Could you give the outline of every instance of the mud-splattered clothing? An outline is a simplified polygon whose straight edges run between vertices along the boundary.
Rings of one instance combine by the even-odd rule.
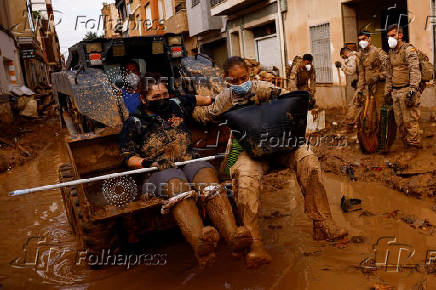
[[[256,89],[259,87],[263,87],[272,88],[276,93],[287,93],[287,91],[276,87],[272,84],[268,82],[264,81],[253,80],[251,89],[249,94],[244,96],[240,96],[236,94],[229,88],[224,89],[221,93],[216,96],[214,103],[208,106],[196,107],[193,114],[194,119],[202,123],[206,123],[211,121],[217,118],[218,116],[227,111],[236,105],[244,105],[248,103],[251,96],[255,94]]]
[[[364,100],[358,92],[355,86],[355,92],[353,97],[352,102],[348,109],[345,121],[348,126],[354,126],[357,122],[363,106]],[[348,57],[345,61],[345,65],[342,67],[342,71],[347,75],[352,77],[352,81],[358,81],[359,69],[358,71],[359,63],[359,58],[360,56],[358,52],[352,51]]]
[[[242,219],[244,226],[248,228],[254,240],[261,240],[260,228],[258,222],[258,217],[260,205],[260,193],[262,189],[262,179],[270,164],[268,158],[253,159],[244,151],[238,157],[236,162],[230,169],[230,174],[232,178],[239,213]],[[277,156],[274,163],[294,168],[297,173],[297,179],[305,198],[305,207],[307,215],[315,221],[327,221],[332,219],[325,189],[322,183],[321,168],[318,159],[309,148],[302,146],[295,151],[288,154],[282,154]],[[222,113],[230,109],[233,105],[244,104],[248,103],[248,96],[236,98],[230,90],[226,90],[216,97],[215,103],[207,107],[201,107],[196,109],[193,115],[196,119],[202,122],[206,122],[211,121]],[[273,84],[258,81],[253,83],[252,93],[257,85],[273,86]],[[227,152],[231,149],[229,145]]]
[[[414,145],[420,145],[421,139],[419,132],[420,108],[420,95],[421,73],[418,55],[415,48],[411,45],[407,43],[403,43],[399,48],[390,50],[389,55],[390,65],[389,70],[390,72],[388,76],[385,90],[392,93],[393,105],[396,123],[399,129],[400,136],[405,144]],[[416,92],[416,99],[415,104],[411,107],[407,107],[405,103],[407,96],[410,91]]]
[[[400,48],[394,49],[390,49],[389,54],[389,70],[390,72],[387,77],[386,84],[386,89],[389,93],[393,88],[397,88],[397,89],[408,86],[412,90],[418,92],[420,89],[421,80],[421,76],[420,65],[418,55],[416,49],[411,45],[407,43],[403,43]]]
[[[191,160],[193,157],[191,134],[185,123],[185,118],[190,117],[196,104],[196,100],[195,96],[189,95],[185,95],[177,99],[173,99],[169,102],[171,107],[165,114],[157,115],[158,114],[150,115],[146,113],[144,105],[140,105],[134,113],[132,113],[124,124],[120,137],[120,147],[122,159],[126,162],[131,157],[136,156],[144,158],[149,165],[155,162],[165,159],[173,162]]]
[[[289,78],[289,84],[288,88],[290,91],[303,90],[309,91],[312,95],[313,98],[315,98],[316,88],[316,75],[315,68],[312,64],[310,71],[307,71],[306,67],[303,63],[301,58],[297,63],[293,65]]]
[[[369,87],[371,84],[386,80],[388,65],[388,57],[386,53],[382,49],[372,46],[366,49],[360,51],[359,64],[358,68],[359,76],[358,88],[357,90],[361,92],[366,96],[368,93],[372,93],[372,95],[378,94],[382,94],[385,92],[377,92],[375,86],[373,91],[369,92]]]
[[[343,72],[347,75],[355,77],[356,80],[358,77],[359,56],[359,53],[354,51],[353,50],[345,61],[344,60],[345,65],[341,68]]]

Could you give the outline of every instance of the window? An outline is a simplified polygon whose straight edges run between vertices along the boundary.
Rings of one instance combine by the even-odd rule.
[[[331,58],[330,43],[330,30],[329,23],[325,24],[310,27],[311,47],[312,54],[314,58],[314,64],[316,71],[316,77],[317,83],[333,83],[332,64]]]
[[[159,21],[163,19],[165,19],[164,14],[164,7],[163,0],[158,0],[158,7]]]
[[[200,3],[200,0],[192,0],[192,8],[193,8]]]
[[[147,30],[151,30],[152,26],[152,17],[150,3],[147,3],[145,7],[145,16],[146,26]]]

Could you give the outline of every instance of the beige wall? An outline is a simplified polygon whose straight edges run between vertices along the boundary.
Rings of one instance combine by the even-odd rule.
[[[414,17],[413,22],[409,26],[410,43],[414,44],[418,48],[427,54],[432,61],[433,59],[433,43],[432,28],[429,22],[428,30],[425,30],[427,22],[432,20],[427,20],[427,16],[430,16],[431,8],[431,0],[408,0],[407,5],[408,3],[409,16]]]
[[[297,55],[301,55],[305,53],[311,53],[310,40],[310,34],[309,27],[313,25],[317,25],[325,23],[330,23],[331,54],[333,75],[334,84],[337,84],[339,80],[337,74],[334,62],[340,58],[339,54],[340,50],[344,43],[343,36],[341,2],[340,0],[314,0],[310,1],[298,0],[288,0],[288,11],[284,23],[287,53],[287,60],[291,60]]]

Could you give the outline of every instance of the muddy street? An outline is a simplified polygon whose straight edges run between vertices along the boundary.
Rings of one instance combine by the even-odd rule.
[[[398,289],[436,289],[436,268],[425,263],[435,257],[436,243],[436,213],[432,209],[433,204],[428,200],[407,196],[377,183],[350,182],[347,177],[339,177],[330,173],[325,176],[326,187],[335,220],[350,232],[349,238],[336,243],[312,241],[312,224],[303,211],[303,200],[293,173],[287,170],[270,173],[265,180],[265,190],[262,197],[261,225],[266,246],[273,258],[273,263],[254,270],[246,270],[243,260],[238,260],[231,256],[223,243],[218,247],[216,264],[205,270],[199,270],[191,250],[179,232],[175,230],[153,236],[144,248],[137,249],[137,253],[162,254],[166,257],[164,265],[137,265],[128,269],[124,266],[110,266],[95,270],[76,261],[80,250],[66,218],[60,192],[56,190],[41,192],[14,198],[8,197],[7,191],[58,182],[58,166],[66,161],[67,157],[60,135],[54,129],[34,160],[0,175],[1,193],[1,221],[3,228],[0,238],[1,264],[0,282],[5,289],[115,289],[119,288],[130,289],[240,289],[368,289],[388,284]],[[354,210],[344,214],[340,206],[343,194],[348,198],[361,199],[362,203]],[[387,268],[382,265],[388,250],[390,250]],[[398,247],[406,248],[399,252]]]

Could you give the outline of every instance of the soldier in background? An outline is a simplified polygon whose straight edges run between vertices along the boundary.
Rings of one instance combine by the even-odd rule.
[[[345,123],[351,130],[356,124],[358,119],[364,103],[363,97],[361,93],[357,90],[358,76],[359,57],[360,57],[359,53],[348,48],[344,46],[340,52],[341,57],[344,61],[344,65],[340,64],[342,63],[337,61],[336,66],[341,68],[341,69],[346,75],[351,77],[352,81],[351,85],[354,89],[355,93],[353,96],[352,103],[348,110]]]
[[[290,82],[289,80],[288,90],[292,92],[293,91],[302,90],[309,91],[312,97],[311,106],[313,109],[316,103],[315,97],[316,89],[316,74],[315,69],[313,65],[313,56],[310,54],[304,54],[302,58],[300,57],[295,57],[290,69],[288,72]]]
[[[420,108],[420,96],[422,92],[420,62],[416,49],[411,44],[403,42],[403,29],[397,25],[392,25],[388,27],[387,33],[390,50],[389,53],[389,73],[387,79],[385,91],[387,98],[392,97],[396,123],[399,128],[400,135],[406,147],[418,148],[422,148],[419,132]]]
[[[384,97],[384,91],[386,75],[388,64],[388,55],[380,48],[375,47],[371,42],[371,34],[367,31],[363,31],[358,34],[359,45],[361,49],[360,53],[358,70],[359,76],[357,94],[362,93],[363,95],[363,102],[367,96],[368,97],[373,95],[376,103],[376,111],[378,115],[381,107],[385,102]]]

